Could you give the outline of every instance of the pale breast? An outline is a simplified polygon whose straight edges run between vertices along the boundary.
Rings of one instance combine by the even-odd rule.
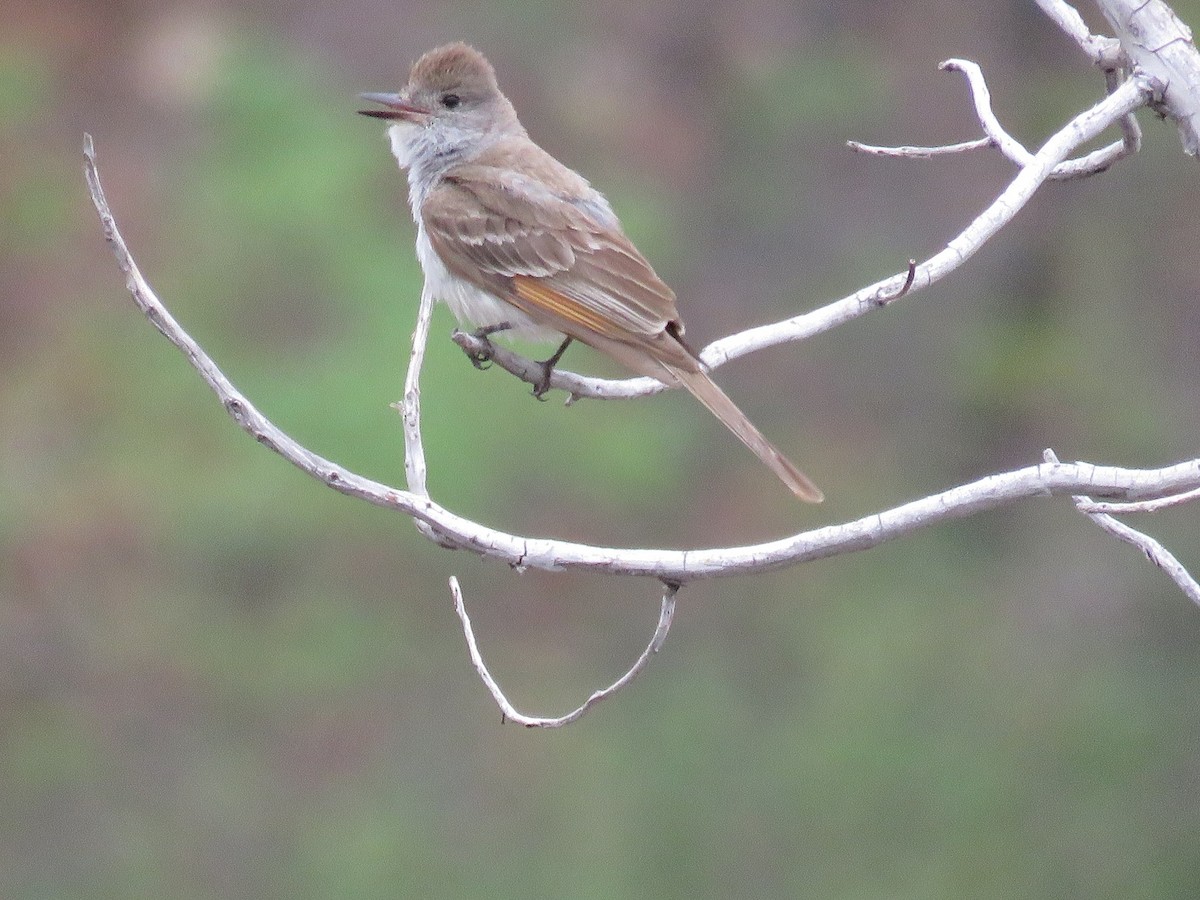
[[[434,249],[425,232],[420,213],[421,204],[437,180],[437,170],[418,165],[424,159],[439,159],[433,147],[423,145],[433,139],[430,130],[407,123],[396,123],[388,129],[388,137],[392,152],[401,168],[407,170],[410,188],[410,204],[417,227],[416,252],[425,277],[425,291],[435,299],[445,302],[463,326],[483,328],[508,323],[511,327],[496,336],[539,342],[561,342],[564,336],[557,331],[538,325],[529,316],[505,301],[450,273]]]
[[[450,273],[432,246],[422,226],[418,221],[417,255],[425,277],[425,290],[435,299],[445,302],[462,325],[469,327],[490,327],[506,322],[512,327],[497,335],[538,342],[559,342],[564,338],[560,332],[539,325],[522,311],[503,300]]]

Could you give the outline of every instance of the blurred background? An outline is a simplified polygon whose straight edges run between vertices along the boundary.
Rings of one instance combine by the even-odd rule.
[[[1102,78],[1030,2],[610,2],[53,2],[5,1],[0,30],[0,897],[114,897],[1193,897],[1200,894],[1200,612],[1136,551],[1103,535],[1062,501],[1029,501],[858,553],[766,576],[689,586],[666,649],[627,693],[560,733],[505,727],[467,659],[445,580],[460,575],[487,659],[520,709],[556,715],[623,672],[651,634],[660,592],[654,582],[524,573],[430,546],[408,521],[326,490],[241,434],[192,370],[131,305],[81,180],[81,134],[93,133],[108,198],[137,260],[172,312],[262,410],[308,447],[370,478],[402,484],[401,388],[420,284],[404,187],[377,123],[355,115],[357,91],[396,89],[420,52],[462,38],[488,53],[532,136],[605,190],[637,243],[676,290],[695,344],[816,307],[937,251],[1003,187],[1013,168],[994,152],[917,162],[855,156],[844,141],[932,144],[978,136],[964,83],[936,63],[960,55],[984,66],[1001,120],[1031,148],[1102,95]],[[822,508],[802,507],[689,397],[542,405],[499,369],[477,373],[447,338],[454,322],[439,310],[423,387],[432,494],[458,512],[510,531],[629,546],[732,546],[850,519],[992,472],[1033,463],[1050,446],[1063,458],[1152,467],[1195,455],[1200,368],[1199,164],[1183,157],[1173,128],[1143,113],[1144,152],[1087,182],[1049,185],[980,255],[940,285],[817,339],[739,360],[719,372],[726,390],[828,493]],[[1198,570],[1196,508],[1141,522]],[[589,350],[571,350],[570,368],[611,373]],[[1200,1],[1178,0],[1177,13],[1200,26]]]

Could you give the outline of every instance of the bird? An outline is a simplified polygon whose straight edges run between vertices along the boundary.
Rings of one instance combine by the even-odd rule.
[[[405,85],[396,93],[367,92],[359,97],[375,106],[357,112],[386,122],[391,151],[407,177],[411,211],[416,227],[416,249],[428,295],[447,304],[460,322],[474,325],[480,338],[500,333],[539,342],[559,342],[534,395],[547,391],[550,373],[572,341],[578,341],[611,357],[631,371],[689,391],[802,501],[817,503],[824,499],[821,490],[760,432],[710,376],[698,354],[687,344],[674,293],[627,236],[607,199],[584,178],[530,139],[510,101],[500,90],[494,68],[482,53],[464,42],[455,42],[428,51],[412,65]]]

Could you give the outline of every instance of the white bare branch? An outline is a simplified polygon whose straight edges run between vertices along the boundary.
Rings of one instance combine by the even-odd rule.
[[[1062,0],[1035,0],[1040,9],[1073,40],[1095,65],[1107,69],[1115,69],[1121,65],[1120,43],[1116,39],[1092,34],[1076,9]]]
[[[556,717],[529,716],[518,711],[508,699],[488,669],[478,646],[457,577],[452,576],[449,581],[455,609],[463,629],[473,666],[501,710],[503,723],[510,721],[532,728],[556,728],[570,724],[581,718],[597,704],[613,696],[632,682],[647,666],[651,658],[663,648],[673,620],[678,585],[667,585],[663,594],[658,622],[648,645],[628,671],[608,687],[593,692],[582,705],[562,716]]]
[[[1003,128],[992,108],[990,91],[980,67],[971,60],[952,58],[942,62],[938,68],[944,71],[958,71],[966,77],[971,93],[977,117],[985,133],[991,140],[992,145],[996,147],[1008,158],[1022,168],[1032,162],[1033,155]]]
[[[601,547],[552,539],[521,536],[493,529],[452,512],[430,498],[363,478],[305,448],[272,423],[232,384],[203,349],[176,322],[142,276],[120,234],[103,193],[96,168],[91,137],[85,139],[85,174],[106,236],[136,304],[165,337],[181,351],[222,402],[224,408],[241,428],[304,472],[341,493],[402,513],[434,526],[442,543],[503,561],[516,569],[570,570],[653,577],[671,584],[775,570],[810,560],[869,548],[934,523],[988,510],[1019,499],[1038,496],[1085,494],[1129,501],[1158,498],[1200,488],[1200,458],[1157,469],[1133,469],[1099,466],[1084,462],[1043,464],[994,475],[840,525],[831,525],[770,542],[742,547],[681,550]],[[1053,165],[1048,158],[1041,163],[1046,169]]]
[[[1153,80],[1137,74],[1120,84],[1104,99],[1069,122],[1023,162],[1020,171],[996,199],[938,253],[918,265],[910,286],[913,293],[940,281],[967,261],[985,242],[1016,215],[1047,180],[1065,176],[1059,166],[1077,149],[1154,97],[1157,86]],[[771,324],[752,328],[711,343],[699,355],[709,367],[716,368],[733,359],[777,345],[808,339],[884,306],[903,294],[908,273],[898,273],[813,311]],[[551,386],[568,392],[571,398],[617,399],[649,395],[666,389],[662,383],[646,377],[617,380],[591,378],[556,368],[551,377]],[[537,364],[505,348],[470,334],[457,332],[454,340],[468,353],[489,357],[504,370],[532,384],[545,374]],[[1076,162],[1078,168],[1096,164],[1095,154],[1107,153],[1107,147]],[[975,64],[953,61],[969,68]]]
[[[625,674],[563,717],[537,717],[518,712],[492,677],[480,653],[457,578],[449,583],[474,667],[507,719],[531,727],[554,728],[573,722],[632,682],[661,648],[671,626],[678,587],[694,580],[766,572],[820,558],[867,549],[922,528],[1031,497],[1071,496],[1077,508],[1105,531],[1141,549],[1200,605],[1200,585],[1162,544],[1114,519],[1113,514],[1148,512],[1200,499],[1200,458],[1148,470],[1059,461],[1049,449],[1040,464],[992,475],[843,524],[829,525],[753,546],[686,550],[604,547],[502,532],[454,513],[430,498],[420,423],[420,381],[434,298],[423,291],[400,411],[403,419],[407,491],[363,478],[303,447],[259,412],[170,314],[141,274],[118,229],[100,184],[91,136],[84,135],[84,167],[90,194],[131,296],[153,325],[184,354],[239,426],[296,467],[335,490],[411,517],[423,535],[447,547],[469,550],[504,562],[519,571],[529,567],[655,578],[665,585],[657,628],[645,650]],[[898,273],[806,314],[725,337],[709,345],[700,355],[710,367],[775,345],[810,338],[935,283],[965,263],[1028,203],[1045,181],[1092,175],[1138,149],[1141,136],[1132,112],[1152,104],[1177,120],[1189,152],[1196,153],[1200,98],[1200,67],[1190,33],[1160,0],[1100,0],[1121,41],[1091,35],[1076,11],[1062,0],[1036,0],[1041,8],[1106,73],[1108,96],[1070,121],[1032,153],[1005,131],[994,114],[983,72],[971,61],[950,59],[941,66],[965,74],[985,138],[941,147],[875,147],[851,142],[854,150],[877,155],[927,157],[995,146],[1020,169],[995,200],[937,254]],[[639,396],[665,389],[651,378],[606,380],[555,370],[550,384],[577,397],[614,398]],[[456,332],[454,340],[475,358],[487,358],[531,384],[545,376],[540,365],[473,335]],[[1122,129],[1122,140],[1073,160],[1071,154],[1114,124]]]
[[[925,158],[994,146],[1018,166],[1024,167],[1032,161],[1033,155],[1004,129],[992,109],[990,92],[980,67],[970,60],[949,59],[939,65],[942,70],[960,72],[967,78],[977,117],[987,137],[981,139],[939,147],[880,147],[852,141],[847,142],[850,149],[875,155],[909,158]],[[1105,171],[1122,158],[1136,152],[1140,146],[1140,130],[1131,113],[1119,119],[1124,138],[1076,159],[1067,159],[1057,164],[1050,173],[1050,180],[1068,180],[1086,177]],[[1120,82],[1109,81],[1110,93]]]
[[[402,402],[393,405],[401,414],[404,428],[406,477],[409,490],[417,496],[428,497],[426,465],[420,427],[420,376],[427,344],[434,302],[428,291],[423,291],[413,334],[409,365],[406,375]]]
[[[1155,108],[1174,121],[1178,128],[1185,152],[1193,156],[1200,155],[1200,55],[1193,41],[1192,32],[1163,0],[1097,0],[1106,18],[1112,26],[1126,56],[1136,67],[1154,77],[1161,86],[1161,96],[1155,99]]]
[[[427,484],[427,470],[420,424],[420,379],[435,300],[427,291],[423,291],[413,334],[409,364],[405,380],[403,400],[392,405],[402,416],[405,447],[405,468],[408,490],[417,497],[429,499]],[[413,521],[422,535],[444,546],[455,547],[453,540],[442,534],[431,524],[418,519]]]
[[[1084,513],[1096,524],[1107,533],[1141,550],[1152,563],[1166,573],[1192,602],[1200,606],[1200,585],[1172,553],[1157,540],[1121,522],[1108,514],[1096,513]],[[1075,497],[1077,507],[1088,501],[1087,497]]]
[[[987,137],[947,145],[927,146],[904,145],[894,146],[869,145],[855,140],[847,140],[847,147],[853,151],[865,154],[884,157],[918,159],[928,159],[938,156],[969,152],[994,146],[992,139]]]
[[[1094,503],[1089,496],[1077,495],[1072,497],[1075,507],[1105,532],[1141,550],[1147,558],[1170,577],[1185,595],[1196,604],[1200,606],[1200,585],[1179,560],[1156,539],[1121,522],[1108,513],[1097,511],[1101,504]],[[1193,491],[1164,499],[1158,509],[1184,502],[1181,497],[1196,498],[1200,491]],[[1124,511],[1134,511],[1133,507],[1141,507],[1135,511],[1151,511],[1148,504],[1112,505],[1124,507]],[[1054,463],[1058,461],[1053,451],[1047,448],[1042,456],[1047,462]]]
[[[1114,514],[1148,512],[1200,499],[1200,458],[1156,469],[1101,467],[1085,462],[1063,463],[1048,449],[1041,464],[993,475],[853,521],[814,529],[753,546],[680,550],[604,547],[505,533],[456,514],[431,499],[420,422],[420,374],[425,357],[434,297],[423,291],[401,404],[408,491],[365,479],[308,450],[259,413],[158,300],[125,245],[103,193],[90,135],[84,138],[84,167],[91,197],[133,299],[159,331],[186,356],[240,427],[298,468],[339,492],[409,515],[423,535],[441,545],[473,551],[509,564],[514,569],[572,570],[655,577],[666,586],[654,635],[628,672],[563,716],[532,716],[518,711],[492,676],[480,651],[456,576],[449,582],[473,665],[507,720],[529,727],[553,728],[571,724],[632,682],[667,640],[679,586],[702,578],[747,575],[868,548],[938,522],[996,508],[1021,498],[1071,496],[1076,507],[1106,532],[1139,548],[1200,606],[1200,584],[1161,543],[1115,519]],[[983,72],[973,61],[952,59],[941,66],[965,75],[985,138],[945,146],[884,148],[851,142],[852,149],[878,156],[929,157],[996,146],[1020,170],[992,203],[938,253],[898,274],[803,315],[723,338],[703,350],[702,357],[712,367],[760,349],[817,335],[942,279],[961,266],[1017,214],[1045,182],[1096,174],[1139,148],[1141,134],[1132,112],[1154,102],[1178,120],[1190,152],[1188,130],[1200,116],[1170,89],[1169,78],[1185,72],[1181,85],[1200,98],[1200,78],[1187,81],[1189,54],[1196,55],[1189,33],[1174,16],[1164,17],[1156,0],[1131,8],[1117,0],[1100,0],[1121,37],[1122,56],[1114,41],[1089,34],[1077,11],[1061,0],[1038,0],[1039,6],[1103,69],[1110,95],[1066,124],[1033,153],[1007,132],[995,116]],[[653,379],[606,380],[556,370],[551,384],[575,397],[639,397],[665,388]],[[487,358],[532,384],[544,376],[541,366],[475,336],[456,332],[455,340],[473,359]],[[1113,124],[1122,128],[1122,140],[1074,159],[1069,155]],[[1158,44],[1149,38],[1170,25],[1175,36]],[[1128,78],[1120,77],[1130,58],[1136,62]],[[1147,65],[1146,53],[1160,63]]]
[[[1115,515],[1156,512],[1165,509],[1183,505],[1200,499],[1200,490],[1193,490],[1152,500],[1126,503],[1104,502],[1089,501],[1076,504],[1081,512],[1090,513],[1104,513]]]

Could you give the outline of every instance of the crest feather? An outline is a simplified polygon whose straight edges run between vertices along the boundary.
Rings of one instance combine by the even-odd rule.
[[[480,93],[487,93],[498,90],[495,71],[484,55],[466,43],[456,42],[427,51],[411,68],[409,83],[423,88],[435,90],[452,88]]]

